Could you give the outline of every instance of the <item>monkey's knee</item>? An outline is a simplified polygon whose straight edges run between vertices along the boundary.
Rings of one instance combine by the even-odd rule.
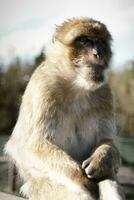
[[[51,200],[51,198],[47,199],[49,198],[46,198],[46,194],[49,193],[50,193],[51,189],[51,187],[50,183],[46,178],[44,181],[44,178],[39,178],[35,179],[32,179],[28,181],[21,187],[20,191],[24,197],[25,197],[29,200],[48,200],[46,199],[50,200],[49,199]]]
[[[49,180],[43,179],[37,179],[37,180],[26,182],[21,188],[21,192],[23,195],[24,196],[30,200],[64,200],[62,199],[69,200],[97,200],[96,192],[94,184],[91,184],[90,189],[92,191],[88,191],[85,187],[85,190],[83,185],[83,188],[82,186],[76,191],[70,188],[70,186],[68,187],[64,185],[53,182]]]

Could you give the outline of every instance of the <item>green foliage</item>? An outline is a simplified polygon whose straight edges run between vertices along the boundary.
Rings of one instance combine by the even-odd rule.
[[[19,100],[20,100],[20,95],[24,90],[24,83],[22,79],[22,74],[21,67],[18,59],[15,62],[11,64],[10,68],[5,72],[1,73],[0,82],[0,132],[7,132],[11,129],[15,122],[15,120],[17,116]]]
[[[115,108],[117,119],[118,126],[120,134],[126,135],[129,136],[134,136],[134,62],[131,63],[131,68],[128,68],[123,71],[116,73],[110,72],[109,74],[109,78],[113,91],[115,102]]]
[[[31,74],[35,68],[35,65],[22,64],[19,59],[20,58],[16,58],[14,61],[14,62],[11,63],[6,72],[5,73],[2,69],[2,67],[0,67],[0,134],[7,133],[11,133],[12,130],[17,118],[19,107],[22,95],[23,94],[27,83],[31,75]]]

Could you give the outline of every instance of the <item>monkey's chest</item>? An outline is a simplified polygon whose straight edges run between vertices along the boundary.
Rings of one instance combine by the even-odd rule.
[[[70,155],[76,160],[81,161],[88,157],[92,149],[92,148],[95,144],[96,140],[97,126],[97,122],[95,118],[89,118],[82,121],[75,121],[71,118],[64,118],[64,120],[62,120],[58,123],[60,123],[58,127],[55,131],[54,143],[61,148]]]

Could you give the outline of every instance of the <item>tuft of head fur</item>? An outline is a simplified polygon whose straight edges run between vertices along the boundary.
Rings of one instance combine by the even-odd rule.
[[[56,33],[54,38],[56,39],[54,40],[58,40],[64,44],[68,45],[73,43],[74,38],[78,37],[83,34],[88,36],[89,35],[93,37],[93,36],[97,36],[98,38],[106,40],[106,39],[110,42],[112,39],[111,35],[107,29],[107,27],[102,23],[98,21],[91,18],[83,17],[79,18],[75,18],[69,19],[63,22],[60,26],[56,26]]]

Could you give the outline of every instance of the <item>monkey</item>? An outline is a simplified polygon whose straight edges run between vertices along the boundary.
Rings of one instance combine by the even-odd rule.
[[[94,200],[99,198],[98,189],[98,183],[103,180],[114,178],[120,164],[120,156],[118,151],[114,144],[114,139],[116,135],[116,127],[113,104],[113,96],[109,85],[105,77],[105,72],[109,65],[112,55],[111,45],[112,41],[112,37],[106,26],[102,23],[91,18],[85,17],[74,18],[64,21],[61,25],[57,26],[53,37],[51,46],[46,50],[45,59],[35,70],[27,86],[23,96],[18,118],[12,134],[5,147],[6,152],[16,164],[20,175],[24,181],[21,191],[29,200],[59,200],[63,199],[68,200]]]

